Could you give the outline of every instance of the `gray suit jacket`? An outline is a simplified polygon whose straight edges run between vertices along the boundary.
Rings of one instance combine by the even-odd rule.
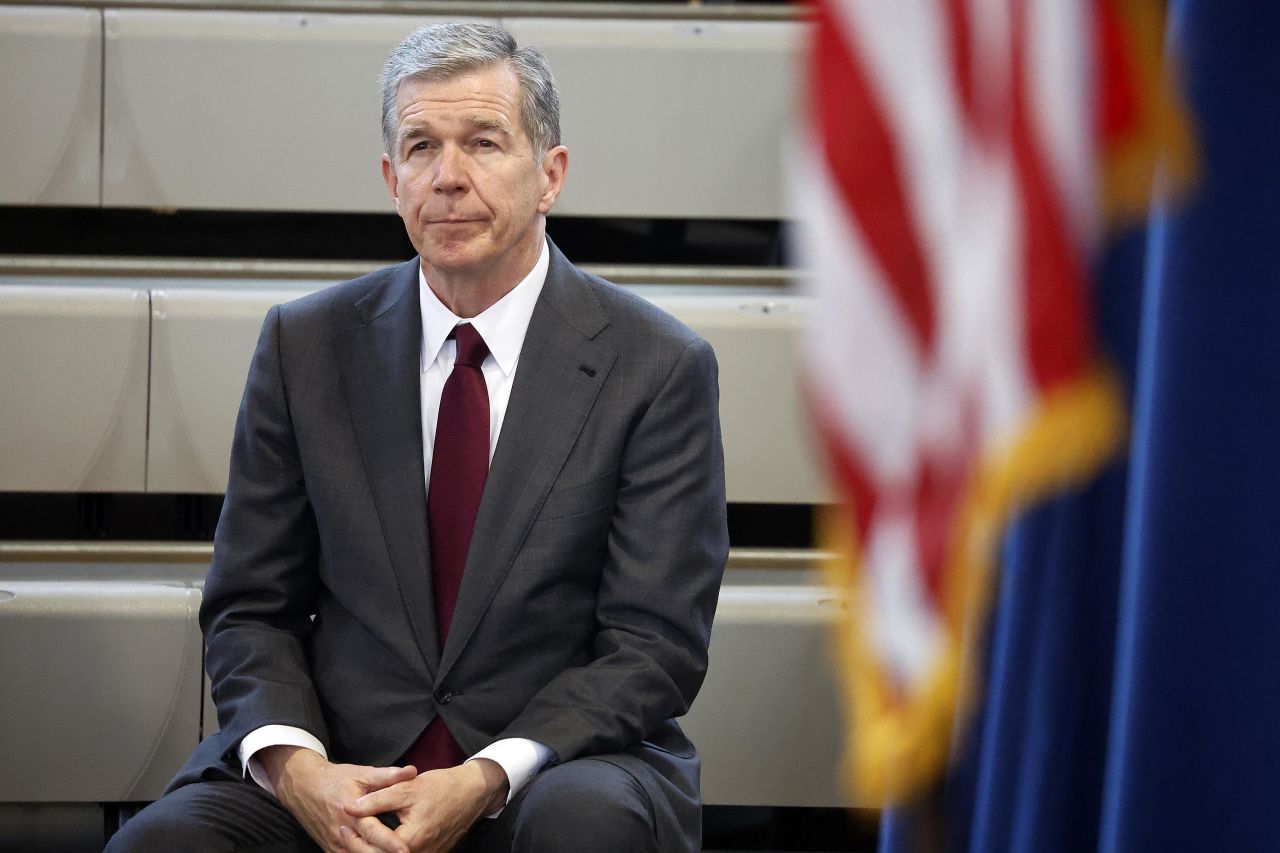
[[[703,679],[710,628],[728,546],[715,358],[708,344],[683,325],[632,294],[574,268],[553,245],[548,278],[533,313],[478,516],[450,634],[442,649],[436,639],[426,519],[419,381],[421,329],[416,258],[273,309],[263,327],[238,418],[228,487],[200,617],[221,732],[205,742],[174,784],[240,772],[234,750],[247,732],[270,723],[301,727],[321,738],[335,761],[391,765],[438,713],[468,755],[501,737],[529,737],[550,746],[560,761],[601,753],[629,754],[682,788],[697,787],[697,754],[673,720],[688,709]]]

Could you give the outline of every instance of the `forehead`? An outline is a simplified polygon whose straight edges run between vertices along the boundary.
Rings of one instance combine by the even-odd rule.
[[[513,70],[506,64],[496,64],[470,70],[441,80],[407,79],[400,84],[396,103],[397,117],[400,123],[410,120],[421,122],[478,118],[488,121],[501,120],[515,131],[519,125],[519,82]]]

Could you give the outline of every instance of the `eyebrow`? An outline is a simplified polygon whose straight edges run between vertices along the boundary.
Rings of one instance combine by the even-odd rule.
[[[498,133],[508,137],[513,136],[512,132],[504,122],[481,116],[470,117],[466,120],[474,129]],[[397,150],[406,142],[412,139],[433,136],[426,126],[418,124],[401,126],[396,141]]]
[[[473,117],[468,119],[469,123],[477,129],[493,131],[510,136],[511,132],[508,127],[504,123],[497,120],[483,117]]]
[[[424,126],[418,125],[409,125],[407,126],[401,126],[397,135],[396,144],[397,149],[401,147],[408,140],[429,135],[427,130]]]

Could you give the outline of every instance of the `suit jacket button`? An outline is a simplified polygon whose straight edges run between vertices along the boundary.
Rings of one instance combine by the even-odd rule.
[[[433,695],[436,702],[442,705],[446,705],[450,703],[454,697],[453,691],[443,685],[435,690]]]

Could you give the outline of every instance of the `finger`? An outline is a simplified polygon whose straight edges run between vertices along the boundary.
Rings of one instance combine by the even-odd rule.
[[[408,849],[413,850],[426,850],[435,848],[428,848],[425,844],[425,839],[420,837],[422,834],[422,827],[406,822],[402,822],[396,829],[394,834],[401,843],[405,844]]]
[[[322,840],[317,834],[309,832],[325,853],[351,853],[345,846],[346,836],[344,835],[345,825],[330,826]]]
[[[374,817],[359,818],[356,822],[356,829],[361,838],[377,849],[386,853],[410,853],[410,847],[378,818]]]
[[[411,803],[412,799],[406,787],[402,784],[397,784],[365,795],[345,805],[345,809],[348,814],[357,817],[371,817],[380,814],[395,811]]]
[[[369,767],[362,776],[361,783],[367,791],[373,791],[385,788],[415,778],[418,774],[413,765],[403,767]]]
[[[447,833],[442,827],[433,825],[430,821],[411,822],[405,821],[397,827],[394,834],[411,851],[431,851],[431,853],[445,853],[453,849],[454,843],[458,841],[457,837],[450,840]]]
[[[351,827],[344,825],[340,830],[343,837],[343,842],[350,853],[380,853],[379,848],[371,844],[354,831]]]

